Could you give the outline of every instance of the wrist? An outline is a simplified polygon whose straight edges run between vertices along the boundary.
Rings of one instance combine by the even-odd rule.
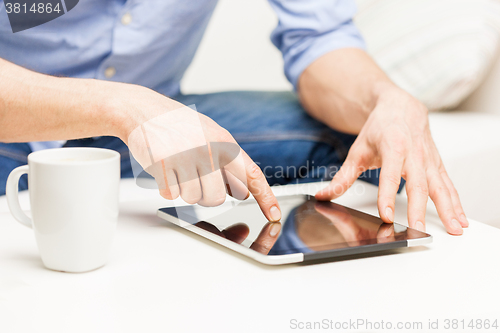
[[[373,89],[374,106],[378,105],[382,103],[388,103],[392,100],[396,99],[401,100],[405,100],[421,109],[425,109],[427,113],[427,108],[416,98],[406,91],[391,82],[383,81],[375,83]]]
[[[102,107],[102,120],[106,125],[106,129],[110,135],[120,138],[124,143],[128,144],[129,135],[137,128],[151,119],[170,111],[182,108],[185,106],[150,89],[142,86],[131,84],[101,81],[102,85],[99,94]]]
[[[129,134],[144,121],[140,119],[141,114],[131,99],[131,97],[138,98],[138,95],[142,95],[146,93],[147,88],[130,84],[102,81],[96,80],[95,91],[97,97],[96,109],[98,109],[100,121],[102,125],[102,129],[106,135],[114,136],[119,138],[127,144]]]
[[[407,93],[389,80],[380,80],[382,81],[377,81],[373,83],[371,91],[372,100],[372,104],[374,107],[389,96],[394,96],[394,94],[399,94],[403,93]]]
[[[420,119],[427,119],[428,115],[428,110],[426,106],[416,98],[409,93],[390,82],[382,82],[374,86],[374,98],[375,102],[374,109],[378,110],[377,112],[391,113],[395,116],[408,116],[408,115],[424,117]]]

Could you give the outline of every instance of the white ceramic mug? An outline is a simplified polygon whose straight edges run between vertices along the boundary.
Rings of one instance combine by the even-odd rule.
[[[117,221],[120,172],[120,154],[112,150],[96,148],[62,148],[38,151],[28,155],[28,165],[16,168],[9,175],[6,186],[7,201],[12,214],[20,223],[34,229],[36,239],[43,263],[47,268],[59,271],[74,272],[83,272],[93,270],[106,264]],[[29,193],[31,206],[32,220],[23,212],[20,206],[18,196],[18,179],[24,174],[28,174]]]

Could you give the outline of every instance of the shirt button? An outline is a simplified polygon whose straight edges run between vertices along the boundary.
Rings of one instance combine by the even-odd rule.
[[[113,67],[107,67],[109,68],[105,69],[104,73],[105,77],[109,79],[116,75],[116,69]]]
[[[121,23],[125,26],[129,25],[132,21],[132,17],[130,13],[127,13],[123,15],[121,19]]]

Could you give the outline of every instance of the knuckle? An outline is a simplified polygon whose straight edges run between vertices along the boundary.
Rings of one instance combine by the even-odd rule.
[[[387,174],[384,178],[383,180],[386,182],[388,182],[391,184],[399,187],[400,183],[401,183],[401,179],[400,175],[394,174]]]
[[[276,204],[277,201],[274,196],[270,193],[266,193],[260,197],[259,200],[261,204],[262,205],[268,207],[273,205]]]
[[[398,142],[394,144],[393,145],[391,148],[391,154],[395,157],[399,159],[403,159],[406,155],[406,149],[405,145],[401,142]]]
[[[432,189],[431,194],[433,197],[442,196],[448,196],[449,194],[449,192],[447,188],[443,185],[438,185]]]
[[[382,148],[386,149],[388,153],[392,154],[394,156],[403,158],[402,157],[406,156],[408,149],[410,145],[409,143],[408,134],[403,132],[398,132],[391,135],[385,137],[382,143]]]
[[[233,137],[229,131],[224,128],[221,127],[219,133],[219,140],[225,142],[233,142],[235,141]]]
[[[348,158],[352,165],[363,165],[368,164],[371,159],[371,154],[369,151],[362,149],[351,149]]]
[[[250,180],[259,180],[263,176],[262,172],[260,168],[255,162],[251,162],[247,167],[247,174]]]
[[[458,198],[459,198],[459,194],[458,192],[454,186],[452,186],[449,190],[450,194],[455,197]]]
[[[418,147],[415,147],[413,152],[411,155],[411,159],[412,163],[415,163],[422,166],[427,164],[426,161],[426,156],[429,156],[425,153],[425,149],[420,145],[416,146]]]
[[[416,184],[411,184],[408,185],[408,189],[409,193],[416,194],[418,194],[428,196],[428,188],[426,184],[424,183],[418,183]]]

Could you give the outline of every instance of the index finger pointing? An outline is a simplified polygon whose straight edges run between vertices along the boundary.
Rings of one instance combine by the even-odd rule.
[[[262,211],[268,220],[274,222],[281,220],[281,211],[278,202],[271,189],[266,179],[259,166],[242,150],[247,179],[247,186],[259,205]]]

